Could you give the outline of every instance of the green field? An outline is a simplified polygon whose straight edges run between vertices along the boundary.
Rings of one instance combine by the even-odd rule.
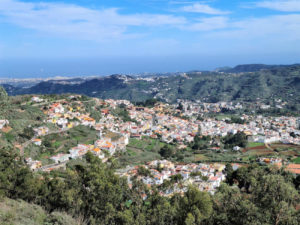
[[[298,157],[294,159],[291,161],[297,164],[300,164],[300,157]]]
[[[253,142],[249,142],[247,145],[247,147],[251,148],[254,147],[260,146],[264,146],[264,143]]]
[[[160,159],[161,157],[159,153],[160,148],[165,144],[156,139],[152,139],[145,137],[141,139],[142,140],[132,138],[129,143],[126,149],[127,151],[119,156],[118,158],[122,166],[133,164],[136,165],[140,164],[157,159]]]

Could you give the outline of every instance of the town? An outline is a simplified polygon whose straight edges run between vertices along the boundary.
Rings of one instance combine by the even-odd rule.
[[[243,153],[259,147],[272,149],[273,143],[290,146],[295,146],[294,155],[288,158],[279,153],[268,156],[260,153],[257,154],[256,161],[262,165],[267,164],[275,164],[280,167],[285,166],[291,173],[300,174],[300,165],[292,162],[299,159],[300,131],[300,120],[296,117],[281,116],[277,117],[241,114],[234,117],[224,114],[220,117],[209,117],[210,113],[219,113],[223,110],[239,110],[243,108],[243,103],[222,102],[218,103],[206,103],[178,100],[178,104],[169,104],[155,101],[151,106],[136,105],[126,100],[119,100],[90,98],[82,100],[82,95],[70,95],[65,98],[51,102],[40,96],[31,97],[30,104],[38,106],[46,117],[42,126],[33,127],[34,134],[32,138],[21,146],[17,146],[22,154],[26,156],[26,163],[32,171],[49,171],[65,167],[69,161],[81,159],[89,152],[100,158],[104,164],[109,158],[116,157],[127,152],[128,145],[134,140],[143,142],[145,138],[157,140],[163,145],[170,145],[184,152],[191,147],[197,137],[210,137],[208,149],[214,152],[224,152]],[[122,176],[127,178],[130,186],[132,177],[136,177],[148,186],[157,185],[164,188],[166,181],[173,180],[173,185],[161,191],[163,195],[167,196],[177,192],[184,192],[189,184],[194,184],[201,190],[213,193],[225,178],[224,170],[226,162],[215,163],[213,159],[202,162],[197,161],[190,163],[172,162],[162,158],[142,163],[138,165],[129,165],[125,168],[119,169],[117,173]],[[49,135],[66,133],[79,126],[83,126],[97,134],[90,143],[78,142],[70,148],[63,151],[58,150],[62,147],[57,146],[52,155],[49,156],[45,163],[30,154],[30,148],[42,148],[47,143]],[[253,145],[225,147],[221,140],[229,135],[233,136],[242,133],[247,137],[247,142]],[[0,127],[3,131],[9,125],[9,120],[3,118],[0,122]],[[230,162],[235,169],[246,164],[239,161]],[[92,111],[87,109],[86,103],[93,102]],[[147,173],[139,173],[140,169],[149,171]],[[96,118],[92,118],[95,111],[97,111]]]

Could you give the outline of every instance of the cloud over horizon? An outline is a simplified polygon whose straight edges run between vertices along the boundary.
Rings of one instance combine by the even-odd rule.
[[[40,2],[34,3],[24,2],[13,0],[0,0],[0,15],[4,16],[5,20],[21,27],[31,29],[42,32],[56,34],[67,37],[73,37],[86,40],[103,40],[113,38],[124,38],[131,35],[126,35],[127,28],[131,26],[145,26],[149,27],[156,26],[177,26],[185,24],[186,20],[184,17],[171,15],[155,14],[139,13],[126,15],[124,14],[120,14],[118,8],[108,8],[99,10],[91,9],[73,4]]]
[[[191,5],[182,6],[184,7],[180,8],[181,11],[195,13],[200,13],[214,15],[223,15],[230,14],[230,12],[228,11],[223,11],[212,7],[206,4],[196,3],[195,3]]]
[[[0,0],[0,25],[1,33],[6,35],[0,35],[0,59],[32,59],[39,58],[47,60],[50,58],[64,60],[71,58],[95,58],[108,59],[114,61],[114,58],[126,64],[120,57],[142,59],[140,65],[146,64],[159,58],[165,60],[166,66],[177,67],[178,63],[174,58],[183,60],[185,66],[209,58],[213,59],[225,56],[223,61],[230,60],[236,64],[243,57],[250,59],[250,54],[255,60],[259,54],[266,61],[276,55],[283,60],[293,60],[300,57],[300,1],[291,0],[285,1],[281,0],[273,1],[268,0],[256,1],[251,0],[226,2],[220,0],[206,1],[154,1],[118,0],[103,2],[92,0],[93,4],[88,4],[84,1],[64,0],[55,1],[45,0]],[[134,67],[134,63],[128,63],[129,68]],[[285,53],[285,58],[280,54]]]
[[[278,11],[287,12],[300,12],[300,1],[298,0],[274,0],[272,1],[268,0],[266,1],[256,2],[255,5],[257,7],[265,8]]]

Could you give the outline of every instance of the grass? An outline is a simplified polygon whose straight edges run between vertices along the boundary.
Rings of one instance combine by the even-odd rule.
[[[119,157],[120,164],[124,166],[127,165],[137,165],[142,164],[146,162],[161,158],[160,154],[159,153],[160,148],[165,144],[156,139],[152,139],[147,137],[143,137],[140,141],[140,139],[130,139],[130,141],[127,147],[127,151],[121,155]]]
[[[127,151],[118,157],[118,159],[120,163],[121,166],[132,165],[136,165],[143,164],[143,163],[157,159],[159,159],[162,157],[156,152],[151,152],[141,149],[134,148],[130,147],[127,147]]]
[[[226,118],[230,118],[229,119],[233,116],[235,115],[233,114],[219,114],[214,117],[218,120],[221,120]]]
[[[300,157],[298,157],[292,160],[293,163],[300,164]]]
[[[203,154],[195,154],[194,157],[195,161],[204,161],[208,159],[207,156],[206,156]]]
[[[247,147],[251,148],[254,147],[260,146],[264,146],[264,143],[253,142],[249,142],[247,145]]]
[[[133,139],[135,138],[130,139],[130,141],[128,147],[136,148],[139,149],[149,151],[159,151],[161,147],[165,145],[166,144],[162,142],[157,139],[152,139],[147,137],[143,137],[140,141],[140,139]]]

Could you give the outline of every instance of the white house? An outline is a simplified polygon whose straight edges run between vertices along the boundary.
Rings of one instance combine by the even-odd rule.
[[[31,98],[31,101],[34,102],[39,103],[45,101],[37,96],[35,96]]]
[[[56,162],[54,163],[60,163],[68,161],[71,155],[69,154],[58,154],[56,155],[51,157],[50,159],[54,161]]]
[[[38,146],[41,146],[42,142],[42,140],[40,139],[34,139],[33,143]]]
[[[235,151],[239,151],[241,148],[238,146],[234,146],[236,147],[233,147],[234,152]]]

